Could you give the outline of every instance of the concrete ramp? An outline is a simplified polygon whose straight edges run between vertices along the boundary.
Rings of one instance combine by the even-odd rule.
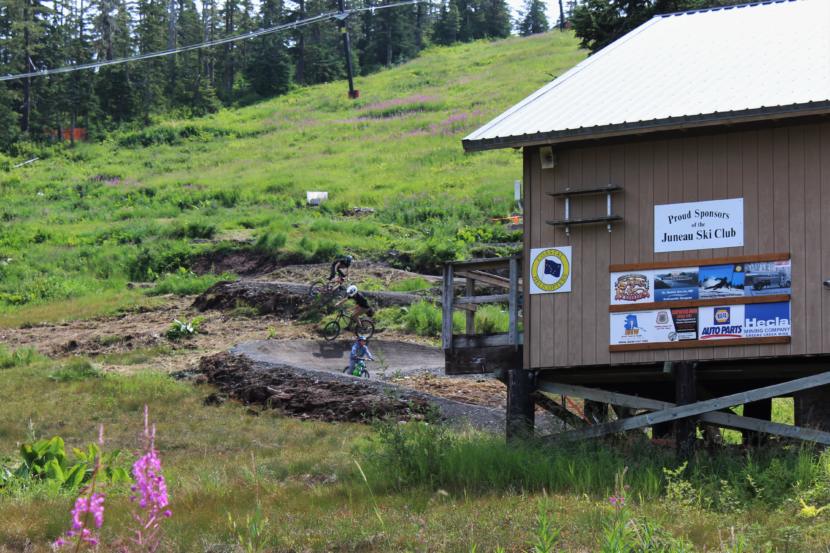
[[[322,340],[262,340],[239,344],[231,350],[232,354],[243,355],[256,362],[273,363],[297,368],[340,372],[347,365],[352,342],[341,340],[330,342]],[[442,374],[444,367],[444,352],[439,348],[397,341],[370,340],[369,347],[377,362],[370,363],[369,369],[374,375],[380,370],[390,374],[398,372],[405,374],[415,372],[427,371]]]

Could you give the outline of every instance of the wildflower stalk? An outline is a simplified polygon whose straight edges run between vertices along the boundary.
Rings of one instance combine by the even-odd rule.
[[[66,532],[66,536],[75,539],[75,546],[72,553],[78,553],[83,546],[95,547],[100,542],[90,529],[90,516],[96,528],[100,529],[103,523],[104,505],[104,494],[96,493],[97,478],[101,468],[103,451],[103,425],[99,425],[99,450],[94,460],[93,469],[89,485],[84,489],[76,500],[71,513],[73,520],[72,529]],[[60,549],[70,543],[62,537],[53,542],[54,549]]]
[[[145,404],[144,417],[144,424],[145,452],[133,465],[133,476],[136,483],[130,488],[135,494],[130,499],[138,504],[139,510],[133,513],[133,518],[137,524],[135,535],[132,539],[134,544],[149,552],[154,552],[160,547],[161,521],[173,515],[168,508],[168,500],[166,482],[162,473],[161,462],[154,444],[155,436],[155,425],[150,425],[148,408]]]

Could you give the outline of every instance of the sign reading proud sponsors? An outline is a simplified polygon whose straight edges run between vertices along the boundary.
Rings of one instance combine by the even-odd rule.
[[[567,292],[571,292],[572,268],[571,255],[572,251],[570,245],[561,247],[535,248],[530,250],[530,294],[537,294]]]
[[[744,246],[743,198],[659,205],[654,206],[654,252],[671,252]]]

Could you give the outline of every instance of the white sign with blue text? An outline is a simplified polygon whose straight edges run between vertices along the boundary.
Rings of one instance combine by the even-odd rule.
[[[654,206],[654,251],[658,253],[735,247],[744,246],[743,198],[730,199],[658,205]]]

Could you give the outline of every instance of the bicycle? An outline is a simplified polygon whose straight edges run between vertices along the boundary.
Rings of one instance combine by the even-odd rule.
[[[317,299],[325,295],[326,296],[338,294],[344,292],[344,279],[339,277],[329,281],[321,279],[313,282],[309,287],[309,291],[308,294],[310,298]]]
[[[322,333],[325,340],[332,341],[338,337],[342,328],[353,331],[356,336],[362,335],[368,339],[372,337],[375,329],[373,320],[366,318],[359,318],[356,324],[351,315],[347,314],[344,309],[340,309],[335,320],[330,322],[323,327]],[[347,321],[345,325],[341,324],[343,320]]]
[[[350,370],[350,366],[346,366],[343,370],[343,374],[348,374],[357,377],[370,378],[370,374],[366,367],[366,360],[361,359],[356,362],[353,370]]]

